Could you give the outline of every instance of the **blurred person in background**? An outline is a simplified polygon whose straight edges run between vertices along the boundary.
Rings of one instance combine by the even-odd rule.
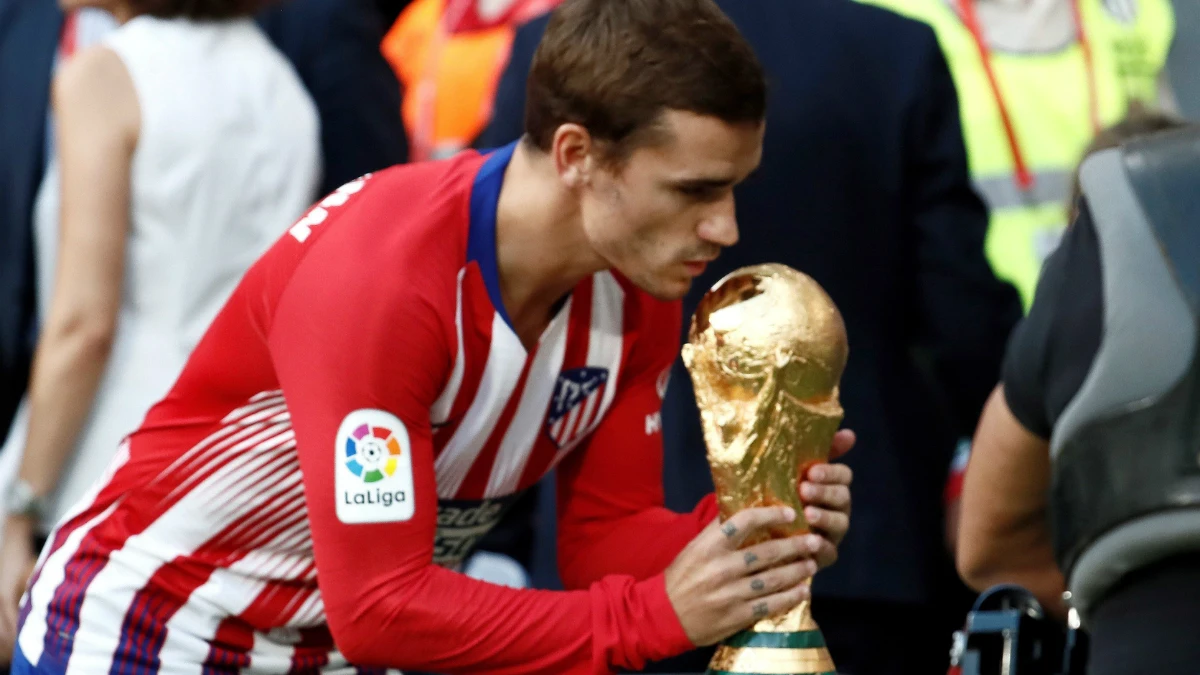
[[[763,160],[758,172],[737,188],[737,219],[744,224],[739,241],[699,276],[683,304],[688,318],[705,291],[726,273],[744,265],[778,260],[812,275],[832,295],[846,321],[851,353],[840,389],[847,424],[859,431],[856,450],[844,460],[855,470],[855,522],[842,546],[838,564],[815,577],[813,611],[841,674],[945,673],[953,628],[958,627],[971,599],[957,578],[943,536],[942,488],[956,439],[974,431],[981,408],[998,377],[1006,337],[1022,312],[1014,289],[996,278],[983,255],[988,213],[970,183],[953,82],[932,29],[879,8],[833,0],[737,2],[718,2],[758,53],[771,82]],[[666,446],[665,487],[669,507],[690,510],[712,486],[690,378],[681,364],[675,363],[661,418]],[[527,65],[546,23],[542,18],[517,31],[510,63],[500,83],[491,126],[477,143],[486,147],[521,136]],[[707,652],[656,666],[661,671],[704,670]],[[538,517],[551,523],[552,499]],[[539,584],[554,584],[539,571]]]
[[[1099,149],[1082,163],[1077,217],[1046,264],[1031,310],[1012,336],[1000,385],[991,396],[974,441],[974,451],[965,476],[957,564],[964,578],[977,589],[1013,583],[1030,590],[1051,614],[1060,618],[1076,608],[1090,636],[1090,674],[1148,673],[1179,675],[1195,673],[1200,651],[1194,630],[1200,622],[1200,515],[1197,511],[1196,423],[1200,416],[1200,359],[1196,359],[1200,288],[1195,271],[1200,248],[1200,209],[1194,193],[1200,181],[1200,130],[1196,127],[1139,135],[1131,124],[1110,134],[1132,134],[1117,147]]]
[[[0,156],[6,158],[0,164],[0,214],[0,351],[0,438],[4,438],[28,384],[29,366],[36,340],[32,208],[53,150],[52,126],[48,112],[50,83],[54,64],[102,39],[117,24],[104,9],[83,7],[64,13],[57,3],[21,0],[0,4],[0,62],[0,100],[14,103],[0,108]],[[270,4],[257,16],[261,28],[290,61],[317,106],[321,130],[322,177],[318,194],[327,193],[361,175],[408,160],[406,133],[397,112],[400,99],[399,85],[377,46],[385,30],[379,9],[369,0],[287,0]],[[11,469],[11,459],[0,458],[0,476]]]
[[[169,389],[189,354],[246,269],[313,201],[320,171],[319,130],[314,105],[290,66],[249,17],[262,3],[109,0],[72,2],[63,8],[97,7],[110,13],[120,27],[62,64],[53,81],[54,157],[38,195],[34,221],[38,276],[38,314],[41,326],[25,412],[11,430],[4,456],[21,461],[17,477],[4,487],[4,536],[0,551],[0,624],[5,641],[12,642],[16,607],[35,553],[34,537],[58,520],[103,473],[126,434],[135,429],[150,406]]]
[[[0,358],[3,374],[0,378],[0,439],[7,438],[10,419],[20,410],[23,419],[25,412],[19,405],[28,386],[29,366],[36,342],[36,302],[33,217],[37,191],[46,175],[46,163],[54,154],[54,140],[49,105],[52,74],[70,54],[95,42],[112,29],[113,20],[106,11],[90,8],[78,9],[65,16],[56,3],[24,1],[0,4],[0,51],[13,50],[7,58],[0,54],[0,100],[14,103],[0,108],[0,158],[4,189],[0,189],[0,235],[5,241],[0,247],[0,291],[9,301],[0,303]],[[0,443],[0,486],[6,486],[15,471],[19,456]],[[0,673],[7,674],[12,645],[0,639]],[[0,518],[0,539],[3,535],[3,522]]]
[[[1071,173],[1090,140],[1101,129],[1122,119],[1133,101],[1174,110],[1174,99],[1163,70],[1175,31],[1171,0],[862,0],[906,14],[931,25],[937,33],[957,87],[971,173],[975,185],[992,212],[985,251],[998,276],[1016,285],[1027,310],[1044,259],[1056,246],[1069,217],[1066,209]]]
[[[1082,159],[1102,150],[1119,146],[1123,142],[1160,131],[1183,128],[1189,123],[1173,114],[1152,110],[1136,102],[1131,105],[1129,113],[1119,122],[1100,131],[1084,151]],[[970,442],[965,442],[960,445],[951,469],[951,475],[946,487],[947,525],[946,533],[949,550],[953,551],[957,549],[963,482],[970,460]],[[1064,206],[1069,213],[1072,222],[1077,218],[1080,194],[1079,175],[1077,167],[1072,173],[1070,181],[1070,195]],[[1051,608],[1059,603],[1053,602]]]

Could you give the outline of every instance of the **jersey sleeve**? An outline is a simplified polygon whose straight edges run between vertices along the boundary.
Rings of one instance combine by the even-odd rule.
[[[452,353],[446,329],[428,289],[431,268],[428,251],[410,252],[388,243],[380,254],[379,243],[330,234],[299,244],[311,246],[281,294],[268,333],[269,348],[295,431],[318,581],[328,624],[339,650],[355,664],[449,673],[606,673],[615,668],[639,668],[645,661],[680,653],[691,645],[670,627],[675,619],[660,582],[638,582],[630,577],[609,577],[575,593],[510,589],[478,581],[432,564],[438,502],[428,413],[451,366]],[[368,217],[370,209],[351,209],[322,221],[321,229],[360,227],[353,219]]]
[[[1103,330],[1103,307],[1102,276],[1098,241],[1089,208],[1084,200],[1077,219],[1067,230],[1060,245],[1045,263],[1030,312],[1012,333],[1002,371],[1005,400],[1016,419],[1029,431],[1048,440],[1058,418],[1082,385],[1098,350]]]
[[[663,489],[663,446],[660,411],[670,369],[678,352],[682,311],[679,303],[647,303],[648,321],[632,350],[611,409],[584,447],[569,455],[558,469],[558,555],[560,575],[566,588],[584,588],[607,574],[617,573],[648,580],[662,573],[683,547],[719,514],[712,494],[702,500],[691,513],[681,514],[665,509]]]

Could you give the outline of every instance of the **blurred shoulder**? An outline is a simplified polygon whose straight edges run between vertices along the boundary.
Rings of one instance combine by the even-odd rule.
[[[86,48],[75,55],[61,67],[54,77],[53,98],[56,113],[64,120],[76,117],[85,117],[105,126],[136,134],[139,123],[138,101],[134,82],[127,67],[117,52],[102,44]]]
[[[383,257],[385,267],[403,260],[405,264],[425,265],[445,254],[448,260],[459,257],[465,246],[469,216],[469,202],[474,178],[483,158],[474,152],[465,152],[454,158],[440,161],[396,165],[367,175],[339,188],[315,207],[340,212],[341,219],[351,221],[351,227],[331,228],[326,246],[333,248],[346,247],[357,259],[368,260]],[[318,215],[317,222],[324,223],[325,215]]]

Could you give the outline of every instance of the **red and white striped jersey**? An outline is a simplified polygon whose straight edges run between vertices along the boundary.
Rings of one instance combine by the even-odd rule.
[[[109,473],[52,533],[23,604],[19,649],[39,673],[248,673],[366,672],[364,665],[440,672],[601,673],[678,653],[691,647],[666,596],[661,571],[717,512],[710,499],[689,515],[662,509],[660,411],[662,380],[678,349],[680,305],[656,301],[609,270],[584,279],[563,302],[537,343],[527,349],[513,332],[499,295],[494,214],[511,146],[485,157],[470,153],[444,162],[397,167],[350,183],[320,202],[252,268],[202,340],[172,390],[126,440]],[[471,579],[453,570],[517,495],[559,466],[561,575],[574,592],[516,591]]]

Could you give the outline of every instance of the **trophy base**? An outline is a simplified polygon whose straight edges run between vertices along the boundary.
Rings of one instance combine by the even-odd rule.
[[[717,649],[705,675],[838,675],[819,629],[792,633],[759,633],[747,631],[735,635],[728,639]]]
[[[838,675],[819,628],[811,617],[809,602],[804,602],[786,614],[762,620],[750,629],[734,635],[722,642],[710,662],[706,675]]]

